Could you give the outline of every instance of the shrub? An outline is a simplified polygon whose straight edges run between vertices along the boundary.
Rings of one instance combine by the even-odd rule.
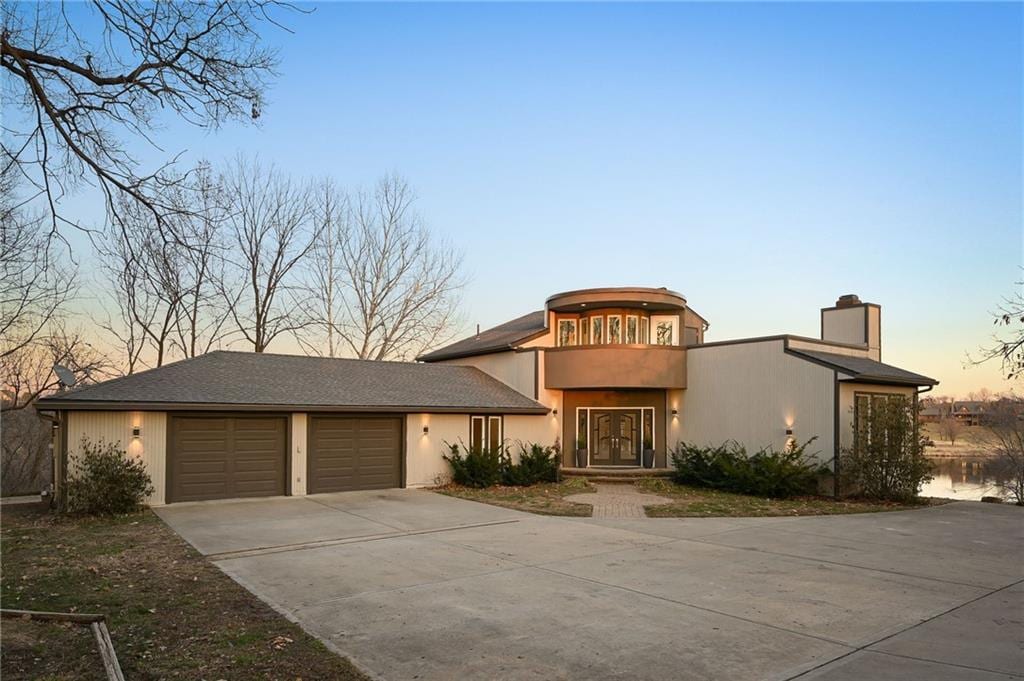
[[[534,443],[528,446],[521,443],[518,463],[512,463],[509,456],[503,457],[503,467],[502,476],[504,484],[514,486],[527,486],[542,482],[554,482],[558,481],[559,461],[555,448],[547,447]]]
[[[865,399],[857,411],[854,426],[854,447],[842,450],[840,472],[845,484],[865,497],[897,501],[910,501],[917,497],[923,484],[931,479],[932,463],[924,456],[928,440],[917,430],[915,406],[907,396],[889,395]]]
[[[141,461],[130,458],[118,444],[100,442],[94,443],[83,437],[79,452],[69,456],[69,475],[66,482],[66,495],[61,507],[63,511],[73,514],[109,515],[133,512],[139,509],[144,499],[154,491],[150,477]]]
[[[520,445],[519,461],[514,463],[506,450],[475,449],[450,443],[450,453],[443,457],[452,467],[452,479],[455,483],[469,487],[482,488],[500,484],[512,486],[527,486],[542,482],[554,482],[558,480],[559,458],[556,447],[544,447],[538,444]]]
[[[501,450],[493,450],[486,448],[476,449],[461,447],[457,444],[450,444],[450,454],[443,457],[450,465],[452,469],[452,479],[455,483],[469,487],[480,488],[489,487],[497,484],[502,481],[503,458]]]
[[[749,456],[745,447],[734,441],[711,447],[699,447],[682,442],[671,454],[674,469],[673,479],[679,484],[687,484],[739,493],[771,497],[788,497],[813,492],[823,468],[807,454],[807,448],[817,438],[812,438],[805,443],[779,451],[766,447]]]

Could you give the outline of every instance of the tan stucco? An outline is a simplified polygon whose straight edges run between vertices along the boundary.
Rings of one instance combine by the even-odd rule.
[[[68,452],[72,457],[81,450],[81,442],[83,437],[93,442],[119,443],[128,456],[142,460],[152,480],[154,492],[146,501],[149,505],[161,505],[165,502],[167,425],[167,417],[165,412],[97,411],[70,411],[67,420]],[[140,429],[140,436],[133,439],[132,430],[137,425]],[[69,474],[74,475],[74,467],[69,464]]]
[[[716,445],[732,439],[744,445],[751,452],[770,445],[780,450],[787,444],[786,428],[792,428],[797,441],[802,442],[813,436],[819,437],[810,449],[818,452],[819,461],[829,462],[833,459],[834,403],[834,373],[828,368],[785,354],[783,339],[760,342],[704,347],[688,352],[688,387],[678,397],[681,403],[677,433],[682,440],[699,445]]]
[[[536,352],[525,352],[505,351],[441,361],[437,363],[470,366],[475,367],[511,387],[515,390],[531,398],[535,396],[536,365],[537,357]]]
[[[291,494],[295,496],[304,496],[307,492],[307,481],[306,477],[307,459],[308,418],[306,413],[291,413],[291,440],[290,444],[291,450],[291,469],[289,473],[291,480]]]
[[[846,307],[825,308],[821,312],[821,339],[843,343],[867,345],[868,357],[881,362],[880,309],[878,305],[863,303]]]
[[[632,346],[608,345],[604,346],[569,347],[548,349],[545,353],[545,387],[557,389],[609,388],[686,388],[686,349],[676,346]]]

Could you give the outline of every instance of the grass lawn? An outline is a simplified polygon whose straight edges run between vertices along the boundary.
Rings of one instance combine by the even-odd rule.
[[[4,608],[105,614],[121,667],[128,679],[316,679],[361,680],[367,677],[255,597],[198,554],[149,511],[113,519],[56,517],[36,506],[6,506],[1,515],[2,539],[0,594]],[[88,627],[4,619],[0,640],[3,652],[0,673],[5,681],[17,679],[104,679],[102,663]]]
[[[464,487],[452,484],[433,490],[446,495],[543,515],[590,517],[592,512],[592,506],[564,501],[563,496],[596,491],[583,480],[573,479],[557,483],[544,483],[526,487],[511,487],[499,486],[481,489]]]
[[[810,496],[787,499],[772,499],[725,492],[676,484],[667,479],[650,479],[635,483],[639,490],[673,499],[673,503],[649,507],[645,510],[649,517],[739,517],[824,515],[891,511],[918,508],[947,501],[925,499],[915,504],[851,499],[837,500],[827,497]]]

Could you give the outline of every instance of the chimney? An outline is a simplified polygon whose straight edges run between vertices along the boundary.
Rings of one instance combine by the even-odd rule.
[[[869,357],[877,361],[881,361],[880,318],[881,310],[879,305],[861,301],[856,294],[847,294],[839,297],[833,307],[823,308],[821,312],[821,336],[822,340],[863,346],[867,348]]]

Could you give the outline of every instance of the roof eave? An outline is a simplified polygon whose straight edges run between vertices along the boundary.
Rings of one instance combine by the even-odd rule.
[[[250,404],[234,403],[170,402],[90,400],[65,400],[54,398],[42,398],[36,402],[37,408],[57,410],[92,411],[218,411],[352,413],[427,413],[545,415],[551,410],[539,404],[535,407],[518,406],[514,407],[492,406],[485,407],[468,405],[440,406],[409,405],[389,406],[355,405]]]

